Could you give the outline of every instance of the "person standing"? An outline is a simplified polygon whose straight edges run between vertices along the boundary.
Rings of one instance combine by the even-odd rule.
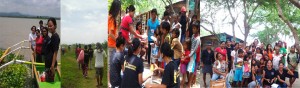
[[[150,13],[151,13],[151,18],[149,18],[147,22],[148,29],[147,33],[148,31],[148,46],[152,46],[150,44],[155,42],[151,39],[151,36],[154,36],[154,32],[156,31],[160,24],[159,20],[157,18],[157,10],[156,9],[152,9]],[[148,48],[147,52],[148,64],[150,64],[151,49],[152,48]]]
[[[111,58],[112,60],[115,50],[116,52],[116,42],[117,36],[121,36],[116,34],[118,33],[117,31],[118,27],[117,29],[117,18],[120,13],[121,7],[121,2],[118,0],[113,0],[113,1],[110,8],[108,18],[108,44],[107,42],[108,46],[108,57],[107,61],[108,65],[108,71],[110,68],[110,64],[109,62]],[[110,80],[109,72],[107,74],[108,80],[108,84],[110,87],[110,85],[109,81],[110,82],[109,78]]]
[[[48,49],[49,51],[48,42],[50,41],[50,37],[48,35],[48,28],[46,27],[45,26],[42,30],[43,41],[42,42],[42,57],[44,61],[46,60],[47,56],[48,52],[49,54]]]
[[[35,55],[36,53],[35,58],[36,56],[35,60],[36,59],[35,61],[39,63],[42,63],[43,62],[42,57],[42,50],[43,40],[43,36],[41,34],[39,28],[36,32],[37,35],[36,42]]]
[[[55,18],[49,18],[48,21],[48,26],[49,30],[52,35],[50,39],[51,42],[50,42],[48,46],[49,46],[49,54],[48,52],[47,57],[45,61],[45,67],[46,69],[50,69],[50,72],[46,72],[48,73],[47,76],[49,77],[46,77],[46,81],[50,82],[54,82],[55,72],[55,70],[57,66],[57,59],[59,47],[60,42],[60,38],[56,31],[57,25]]]
[[[93,54],[94,50],[92,49],[92,45],[91,44],[87,45],[89,46],[88,50],[89,56],[89,65],[90,63],[89,69],[92,69],[92,59],[94,56],[93,57],[94,52]]]
[[[36,50],[34,49],[36,45],[36,44],[35,40],[37,36],[36,35],[36,26],[32,26],[31,29],[31,34],[30,32],[29,37],[30,47],[32,51]]]
[[[226,48],[228,60],[227,59],[228,63],[228,69],[229,73],[232,67],[232,63],[231,65],[232,61],[232,58],[228,56],[231,56],[231,52],[233,49],[233,47],[231,47],[231,43],[228,39],[226,42]]]
[[[104,58],[108,57],[107,56],[100,43],[96,43],[96,48],[93,53],[94,53],[95,61],[95,66],[96,74],[95,76],[97,80],[97,87],[99,87],[103,85],[102,82],[104,71]]]
[[[295,46],[291,46],[290,51],[290,52],[287,56],[288,67],[292,72],[293,70],[294,75],[290,75],[289,78],[290,85],[292,88],[293,83],[295,82],[296,78],[299,78],[298,68],[299,60],[299,55],[296,51],[295,53]]]
[[[116,40],[116,51],[115,53],[110,60],[109,65],[110,69],[108,70],[109,76],[109,81],[111,85],[111,88],[120,87],[121,85],[121,69],[122,69],[125,67],[123,66],[124,62],[124,52],[126,41],[122,36],[118,36]]]
[[[206,73],[209,73],[211,78],[213,73],[212,70],[213,69],[212,66],[215,61],[214,56],[214,52],[211,48],[211,43],[209,43],[211,42],[207,43],[206,49],[201,52],[201,59],[202,65],[201,65],[203,69],[202,70],[203,75],[204,87],[206,87]]]
[[[188,17],[186,15],[186,10],[185,6],[182,6],[181,9],[181,14],[179,23],[181,24],[181,42],[183,43],[185,39],[186,35],[185,37],[186,33],[186,32],[188,24]]]

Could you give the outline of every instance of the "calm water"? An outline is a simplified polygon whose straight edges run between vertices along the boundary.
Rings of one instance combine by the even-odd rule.
[[[24,40],[28,40],[29,34],[30,32],[31,34],[31,28],[34,24],[34,26],[39,26],[39,24],[38,24],[41,19],[37,19],[19,18],[14,18],[0,17],[0,49],[6,49],[11,46],[19,42]],[[30,59],[31,51],[27,49],[25,50],[21,50],[20,54],[24,55],[26,60],[28,60]],[[60,20],[57,20],[57,31],[60,36]],[[22,45],[28,47],[29,45],[29,43],[27,42]],[[42,19],[44,23],[44,26],[47,22],[47,19]],[[58,55],[59,57],[57,58],[60,58],[60,54]]]

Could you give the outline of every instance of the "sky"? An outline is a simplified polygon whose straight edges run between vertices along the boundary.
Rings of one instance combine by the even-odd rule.
[[[88,44],[92,43],[103,42],[107,40],[107,34],[108,36],[107,28],[108,6],[108,1],[104,0],[62,0],[61,16],[62,30],[61,29],[62,37],[62,44],[73,44],[77,43]]]
[[[0,12],[18,12],[24,14],[32,15],[43,16],[60,17],[60,0],[0,0]]]
[[[215,15],[216,19],[214,23],[215,29],[215,30],[220,32],[221,33],[226,33],[230,35],[233,35],[232,27],[229,23],[231,20],[231,18],[227,9],[220,9]],[[244,33],[243,27],[244,29],[243,22],[244,24],[243,20],[244,16],[243,17],[242,9],[234,9],[236,10],[232,11],[233,17],[238,16],[237,20],[237,24],[235,26],[235,33],[236,37],[241,39],[244,40],[244,36],[239,29],[237,25],[238,23],[243,31]],[[250,35],[258,32],[264,29],[264,27],[263,25],[259,25],[255,24],[251,27],[253,27],[250,31],[250,32],[247,38],[247,45],[250,45],[256,38],[250,36]],[[280,40],[285,41],[287,42],[287,46],[292,46],[294,43],[294,39],[292,38],[284,37],[283,35],[279,35]],[[200,12],[206,13],[205,12],[209,11],[206,7],[205,9],[205,4],[204,2],[200,2]],[[203,25],[210,30],[212,30],[210,26],[211,25]],[[211,18],[204,18],[211,22],[213,21],[209,19]],[[225,19],[224,19],[227,15],[228,17]],[[243,7],[239,7],[237,8],[241,8]]]

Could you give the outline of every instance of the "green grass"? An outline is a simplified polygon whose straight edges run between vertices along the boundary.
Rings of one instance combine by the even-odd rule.
[[[92,65],[93,69],[91,71],[89,68],[88,73],[88,78],[84,78],[82,72],[82,70],[79,70],[78,64],[75,58],[75,53],[74,49],[71,49],[69,52],[68,49],[64,55],[61,55],[61,62],[63,63],[61,67],[62,83],[62,88],[96,88],[97,82],[96,78],[95,77],[95,67],[94,69],[95,62],[95,58],[92,59]],[[101,88],[107,88],[107,58],[104,58],[104,73],[102,81],[103,85]]]

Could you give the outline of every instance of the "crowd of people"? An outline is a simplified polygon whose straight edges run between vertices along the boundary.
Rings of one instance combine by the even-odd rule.
[[[88,78],[88,70],[94,69],[93,68],[92,63],[92,59],[95,58],[95,65],[94,67],[96,72],[95,75],[96,80],[97,78],[97,83],[96,87],[100,87],[103,86],[102,79],[103,79],[104,69],[104,57],[107,57],[106,52],[105,53],[104,49],[100,43],[96,43],[96,47],[97,48],[93,49],[91,44],[85,45],[84,44],[84,48],[81,48],[82,45],[80,44],[76,44],[75,52],[76,58],[76,59],[78,62],[78,66],[82,71],[83,77]]]
[[[248,46],[244,46],[244,42],[236,43],[237,42],[227,40],[226,42],[222,41],[219,46],[212,50],[212,43],[208,42],[204,44],[207,48],[202,51],[201,56],[201,63],[203,75],[204,85],[206,88],[206,73],[210,74],[211,80],[215,81],[219,79],[226,80],[226,85],[228,88],[233,87],[247,87],[252,88],[261,87],[268,88],[277,86],[281,88],[292,87],[293,84],[298,77],[298,73],[299,53],[295,51],[295,46],[292,46],[288,49],[291,51],[287,54],[287,46],[285,42],[280,41],[276,42],[274,48],[270,43],[265,46],[263,42],[258,46],[259,42],[256,38],[253,43]],[[289,78],[289,82],[285,81],[286,78]]]
[[[118,29],[117,21],[121,7],[121,2],[117,0],[114,0],[111,5],[109,12],[108,25],[108,53],[109,57],[108,76],[109,87],[114,88],[139,88],[143,86],[147,88],[174,88],[185,87],[189,88],[193,86],[196,82],[196,72],[197,68],[200,64],[200,22],[197,18],[197,15],[187,16],[186,9],[183,5],[180,12],[170,12],[169,7],[167,7],[163,15],[162,19],[159,18],[157,10],[155,8],[150,11],[150,18],[146,22],[146,28],[144,29],[144,25],[142,21],[134,22],[135,9],[135,5],[129,5],[126,9],[126,15],[122,17],[121,22]],[[152,76],[152,74],[162,79],[162,82],[158,84],[151,84],[147,83],[143,85],[148,78]],[[143,76],[144,70],[146,66],[155,67],[151,71],[150,75]],[[143,64],[144,61],[149,64]],[[188,82],[185,82],[187,78]],[[179,78],[182,77],[182,80]]]
[[[37,28],[36,26],[32,26],[31,28],[31,32],[29,35],[29,37],[30,47],[33,53],[35,62],[40,63],[45,63],[45,67],[46,79],[47,82],[53,82],[54,80],[55,74],[55,70],[57,66],[57,59],[60,41],[60,38],[56,31],[57,25],[55,18],[49,18],[47,22],[47,26],[49,27],[45,27],[42,20],[39,21],[39,25],[41,25]],[[52,33],[50,37],[48,32]]]

